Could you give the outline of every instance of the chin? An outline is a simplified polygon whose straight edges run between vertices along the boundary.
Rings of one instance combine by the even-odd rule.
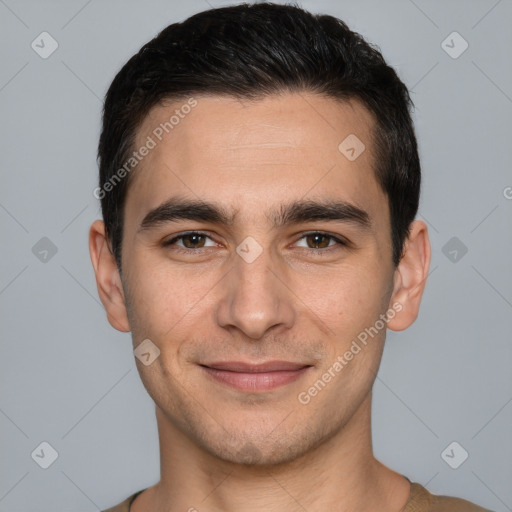
[[[308,450],[303,447],[279,446],[270,447],[269,445],[259,447],[254,442],[248,441],[236,452],[223,447],[217,450],[210,449],[211,454],[218,458],[232,464],[262,468],[275,467],[292,462],[298,458]]]
[[[239,434],[231,437],[230,443],[225,431],[218,432],[218,436],[206,436],[196,440],[201,447],[213,456],[228,463],[262,469],[274,469],[279,466],[288,465],[297,461],[323,443],[330,437],[326,432],[319,431],[315,437],[308,429],[292,432],[289,428],[284,430],[277,429],[269,435],[255,432]]]

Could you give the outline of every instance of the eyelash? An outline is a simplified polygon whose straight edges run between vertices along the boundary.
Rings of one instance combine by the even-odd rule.
[[[297,241],[312,235],[321,235],[331,240],[333,240],[337,243],[336,245],[344,247],[348,246],[348,243],[342,239],[329,233],[321,231],[309,231],[301,234],[300,238]],[[174,245],[179,240],[181,240],[185,237],[191,235],[198,235],[212,239],[207,233],[200,231],[187,231],[163,243],[164,248]],[[315,249],[311,248],[304,248],[309,252],[314,253],[319,256],[321,256],[326,253],[335,248],[337,249],[340,247],[329,246],[328,247]],[[192,249],[178,246],[176,246],[176,251],[183,253],[197,253],[199,249],[204,249],[201,247],[196,249]],[[206,247],[207,249],[211,247]]]

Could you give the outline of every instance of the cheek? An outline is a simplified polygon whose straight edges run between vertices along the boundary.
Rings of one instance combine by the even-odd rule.
[[[373,323],[378,316],[386,306],[387,288],[382,279],[382,274],[373,273],[367,268],[356,268],[347,266],[322,274],[302,278],[296,282],[297,290],[301,290],[297,295],[304,298],[304,303],[320,317],[338,335],[343,335],[343,339],[349,334],[354,334],[354,330],[366,327],[369,322]]]
[[[132,278],[128,280],[128,284],[130,300],[130,323],[136,328],[132,330],[134,336],[158,340],[184,315],[182,292],[179,288],[178,283],[173,282],[161,275],[153,269],[144,270],[135,270],[132,274]]]
[[[172,348],[175,344],[172,340],[188,338],[190,334],[190,329],[197,330],[206,319],[205,309],[209,305],[208,295],[209,291],[213,294],[213,288],[218,279],[218,275],[214,272],[206,272],[201,275],[176,267],[172,267],[166,262],[157,261],[145,262],[140,261],[135,264],[128,284],[130,291],[131,314],[136,330],[132,329],[133,334],[142,339],[149,338],[164,349]]]

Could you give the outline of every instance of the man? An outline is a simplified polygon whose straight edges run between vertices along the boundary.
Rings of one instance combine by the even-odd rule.
[[[407,89],[377,51],[333,16],[314,16],[298,8],[261,3],[206,11],[165,29],[131,58],[116,76],[106,96],[99,149],[100,183],[95,195],[101,199],[104,222],[96,221],[90,229],[90,250],[100,296],[112,327],[132,334],[139,376],[155,403],[161,454],[161,481],[130,497],[109,512],[308,510],[408,512],[485,510],[464,500],[436,496],[374,459],[371,440],[371,391],[381,359],[387,328],[398,331],[409,327],[416,320],[431,258],[426,223],[415,219],[420,193],[420,169]]]

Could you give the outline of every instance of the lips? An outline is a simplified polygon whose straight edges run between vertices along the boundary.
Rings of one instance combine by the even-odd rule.
[[[205,364],[200,366],[210,377],[216,381],[241,391],[248,392],[263,392],[272,390],[276,388],[293,382],[303,376],[312,366],[301,363],[297,363],[285,361],[270,361],[256,364],[237,361],[215,362]]]
[[[310,365],[283,361],[270,361],[264,363],[254,364],[242,362],[217,362],[208,364],[204,366],[214,369],[246,373],[258,373],[282,371],[295,371]]]

